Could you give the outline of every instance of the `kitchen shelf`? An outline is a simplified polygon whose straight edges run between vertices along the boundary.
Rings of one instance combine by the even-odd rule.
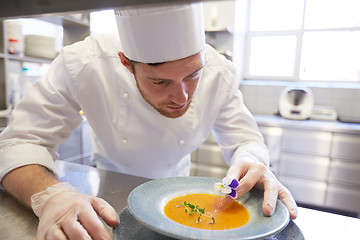
[[[89,16],[89,14],[84,14],[84,16],[79,19],[76,18],[71,16],[54,16],[40,17],[36,19],[38,19],[47,22],[59,25],[61,25],[64,27],[79,27],[84,26],[82,27],[88,28],[90,27]]]
[[[233,54],[230,50],[226,49],[222,49],[223,47],[223,42],[226,42],[233,38],[233,30],[230,26],[227,26],[223,27],[209,27],[205,29],[205,32],[207,36],[206,40],[208,44],[212,46],[221,54],[225,56],[228,60],[232,60]]]
[[[15,55],[7,53],[7,44],[8,38],[6,35],[6,26],[5,21],[0,21],[0,110],[8,108],[9,98],[9,93],[11,90],[6,86],[11,86],[8,73],[9,69],[9,62],[12,61],[25,62],[50,64],[53,59],[51,59],[21,55]],[[89,14],[84,12],[66,16],[43,16],[35,19],[55,24],[63,27],[63,46],[68,45],[81,40],[90,35],[90,31]],[[0,3],[0,9],[4,9],[2,7],[3,3]]]
[[[40,58],[27,56],[23,56],[8,54],[0,53],[0,58],[5,58],[9,60],[24,62],[41,63],[46,63],[50,64],[51,63],[53,59]]]
[[[230,27],[213,27],[205,29],[205,32],[208,33],[224,33],[233,34],[233,29]]]

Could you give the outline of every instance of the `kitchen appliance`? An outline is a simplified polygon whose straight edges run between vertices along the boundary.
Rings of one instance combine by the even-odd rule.
[[[280,96],[279,103],[279,111],[281,116],[288,119],[297,120],[304,120],[310,118],[314,104],[314,100],[313,95],[310,89],[305,87],[299,86],[289,86],[282,91]]]
[[[331,106],[314,106],[313,111],[312,109],[311,119],[318,120],[332,121],[336,121],[338,119],[338,115],[335,107]]]

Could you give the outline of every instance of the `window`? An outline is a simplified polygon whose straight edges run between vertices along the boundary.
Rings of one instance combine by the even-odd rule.
[[[250,0],[249,5],[249,17],[246,44],[244,78],[249,79],[307,81],[360,82],[360,0]]]
[[[99,34],[104,33],[117,33],[117,28],[114,11],[112,10],[100,10],[102,11],[98,11],[90,13],[90,29],[91,35]]]

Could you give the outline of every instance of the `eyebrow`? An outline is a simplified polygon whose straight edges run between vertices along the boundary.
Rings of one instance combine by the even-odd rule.
[[[171,81],[171,79],[158,78],[146,77],[147,79],[155,81]],[[201,66],[201,67],[189,75],[184,78],[184,79],[189,77],[193,75],[198,72],[204,68],[204,66]]]

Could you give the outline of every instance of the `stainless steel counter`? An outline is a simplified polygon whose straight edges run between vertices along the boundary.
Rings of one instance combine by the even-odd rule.
[[[123,208],[127,206],[127,198],[130,192],[137,186],[149,180],[149,179],[96,169],[92,167],[57,160],[56,165],[60,179],[71,183],[81,192],[101,197],[107,201],[120,213]],[[296,223],[303,232],[307,240],[316,239],[356,239],[357,230],[360,226],[360,219],[351,218],[333,214],[325,213],[307,209],[300,208],[300,215]],[[15,239],[28,240],[34,240],[35,237],[38,220],[31,210],[22,206],[14,199],[5,192],[0,191],[0,240],[11,240]],[[321,238],[325,231],[327,238]],[[108,228],[111,234],[112,229]]]
[[[133,176],[107,171],[83,165],[61,161],[56,161],[56,166],[59,177],[63,181],[67,181],[77,188],[80,192],[100,197],[104,199],[114,207],[119,214],[127,205],[127,198],[130,192],[137,186],[149,180],[149,179]],[[0,240],[35,240],[36,232],[38,221],[37,217],[33,214],[32,210],[21,205],[6,192],[0,191]],[[112,229],[108,227],[109,232],[112,233]]]
[[[279,116],[265,115],[254,115],[255,118],[259,125],[263,126],[289,128],[293,129],[306,130],[322,131],[340,133],[360,134],[360,124],[356,123],[348,123],[336,121],[312,120],[290,120]]]

